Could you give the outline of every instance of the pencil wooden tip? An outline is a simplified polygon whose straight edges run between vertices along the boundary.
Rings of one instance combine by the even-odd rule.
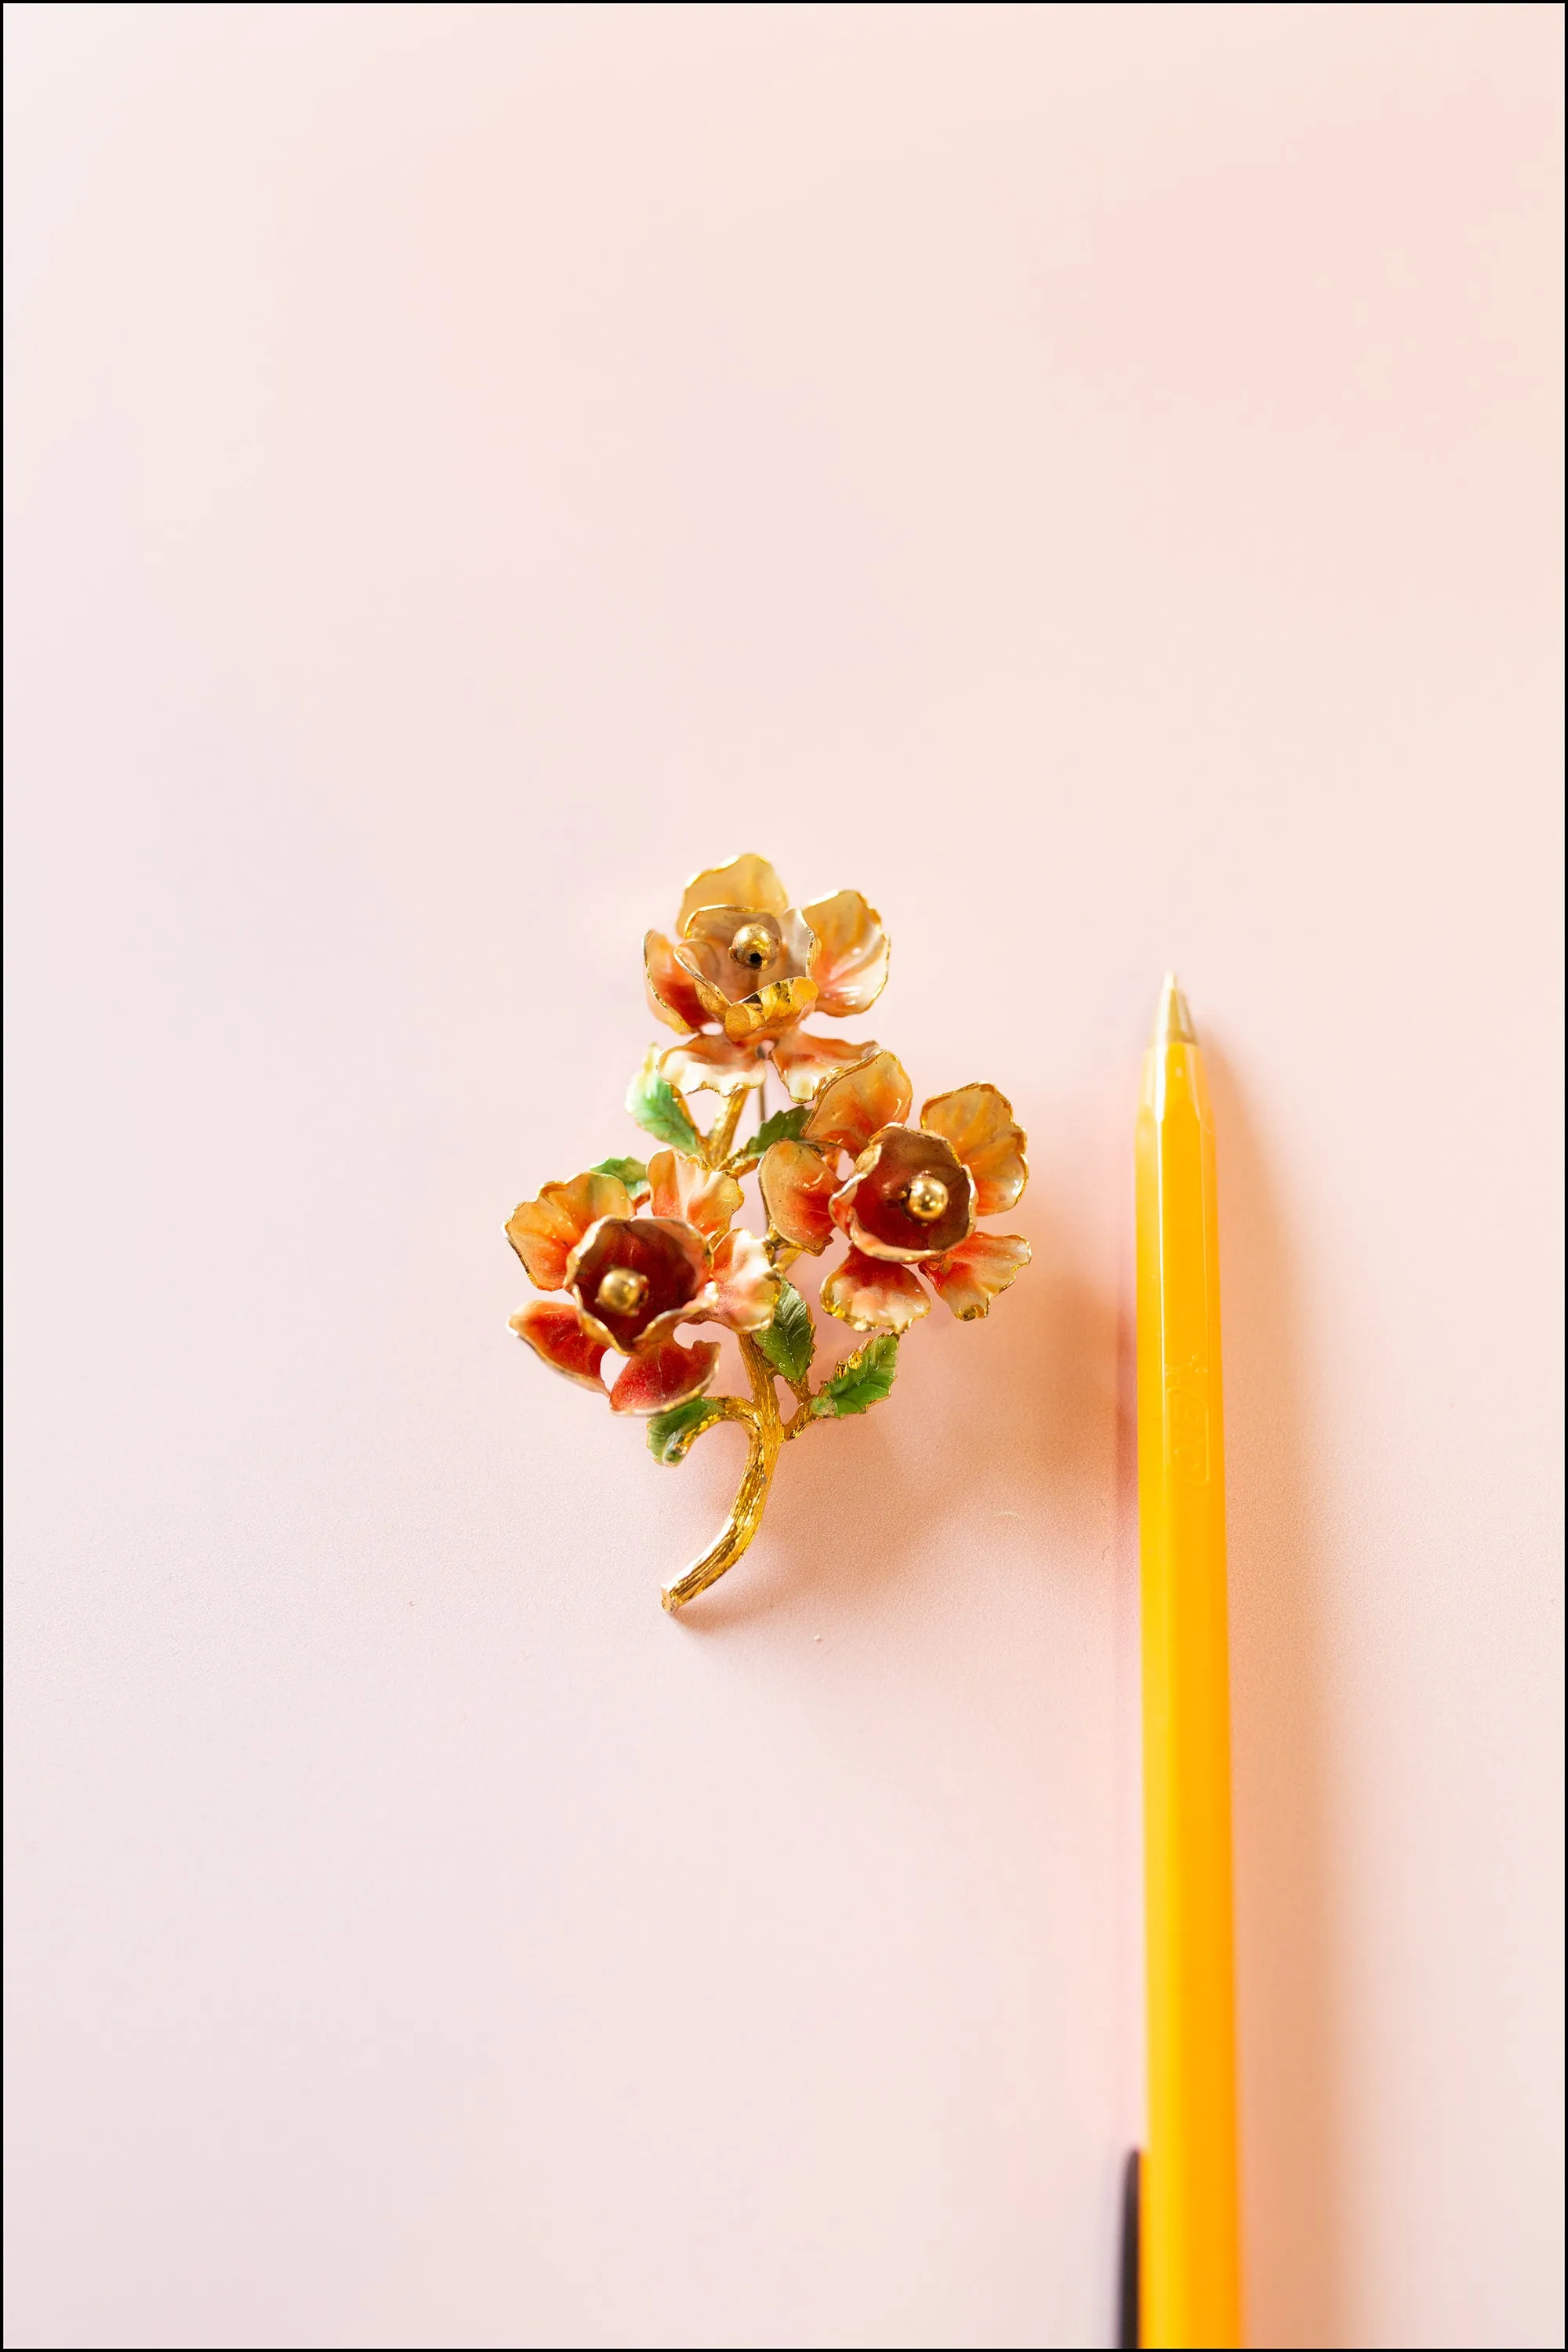
[[[1187,1003],[1173,971],[1168,971],[1164,978],[1153,1033],[1153,1042],[1159,1047],[1175,1040],[1195,1042],[1196,1034]]]

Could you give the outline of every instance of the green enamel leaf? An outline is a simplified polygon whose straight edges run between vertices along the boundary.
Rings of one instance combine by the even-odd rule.
[[[706,1429],[725,1417],[721,1405],[700,1395],[650,1418],[647,1427],[647,1444],[658,1463],[675,1467],[683,1462],[692,1444]]]
[[[597,1163],[590,1172],[600,1173],[618,1179],[634,1196],[648,1190],[647,1169],[641,1160],[631,1157],[615,1157]]]
[[[628,1087],[625,1107],[637,1124],[660,1142],[693,1157],[699,1152],[699,1134],[681,1093],[658,1071],[658,1047],[650,1047],[642,1066]]]
[[[763,1122],[746,1146],[747,1150],[759,1156],[772,1145],[784,1140],[799,1139],[812,1107],[807,1103],[775,1113]]]
[[[776,1370],[792,1383],[804,1381],[815,1354],[815,1328],[810,1309],[798,1291],[786,1281],[781,1283],[779,1302],[771,1326],[754,1335],[756,1346]]]
[[[889,1395],[897,1372],[898,1335],[888,1331],[875,1336],[844,1360],[813,1402],[814,1414],[841,1416],[862,1413]]]

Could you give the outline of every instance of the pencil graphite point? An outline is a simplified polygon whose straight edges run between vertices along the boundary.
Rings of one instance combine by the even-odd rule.
[[[1196,1034],[1187,1003],[1173,971],[1168,971],[1164,978],[1153,1034],[1153,1044],[1163,1046],[1173,1040],[1196,1042]]]

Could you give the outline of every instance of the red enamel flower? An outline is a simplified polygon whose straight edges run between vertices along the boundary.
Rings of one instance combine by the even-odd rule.
[[[604,1358],[614,1349],[627,1360],[608,1393],[612,1411],[644,1415],[662,1412],[701,1392],[712,1379],[721,1350],[714,1341],[682,1344],[674,1335],[681,1324],[711,1321],[748,1334],[767,1327],[777,1304],[778,1284],[763,1244],[742,1228],[730,1230],[742,1196],[736,1180],[668,1150],[656,1155],[635,1198],[619,1176],[595,1171],[544,1186],[537,1199],[521,1203],[507,1225],[508,1236],[536,1287],[566,1297],[533,1301],[510,1318],[510,1327],[556,1371],[602,1393]]]
[[[991,1084],[973,1084],[929,1099],[913,1127],[907,1123],[913,1097],[910,1081],[895,1055],[881,1051],[822,1086],[799,1140],[773,1144],[760,1161],[759,1179],[773,1230],[800,1249],[819,1255],[839,1233],[850,1244],[844,1259],[821,1285],[822,1305],[857,1329],[901,1331],[930,1310],[922,1278],[961,1320],[982,1317],[1030,1258],[1029,1245],[1021,1236],[976,1232],[976,1219],[1012,1208],[1026,1184],[1026,1139],[1005,1097]]]

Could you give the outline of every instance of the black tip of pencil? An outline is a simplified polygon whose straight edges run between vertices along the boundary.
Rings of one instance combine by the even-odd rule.
[[[1129,2152],[1124,2166],[1119,2292],[1118,2345],[1121,2352],[1138,2352],[1140,2342],[1140,2217],[1141,2153],[1135,2148]]]

